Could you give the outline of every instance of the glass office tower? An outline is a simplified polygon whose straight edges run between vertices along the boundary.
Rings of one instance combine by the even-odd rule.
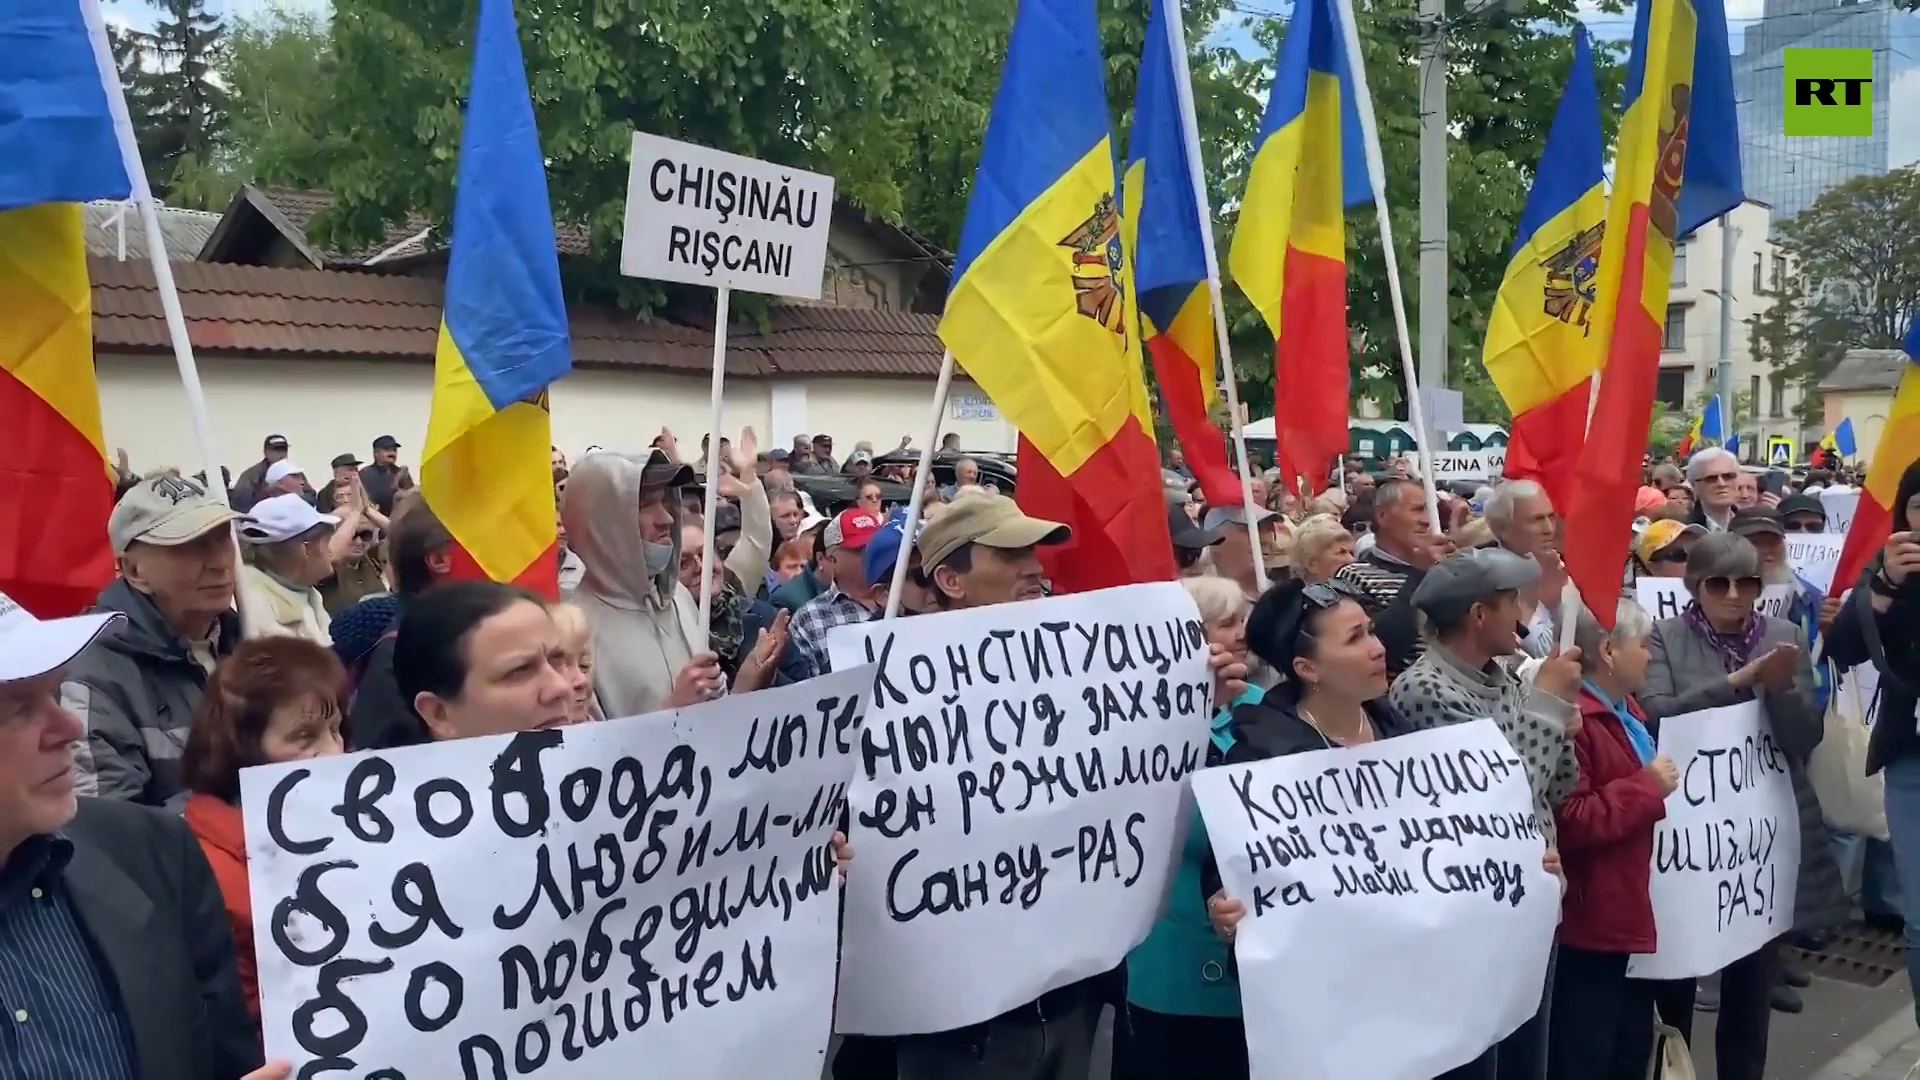
[[[1848,180],[1920,162],[1920,14],[1902,11],[1885,0],[1765,0],[1763,17],[1733,31],[1744,38],[1732,60],[1742,144],[1742,163],[1747,195],[1771,205],[1775,222],[1793,217],[1828,190]],[[1783,49],[1839,47],[1870,48],[1874,51],[1874,133],[1868,137],[1788,137],[1783,134]]]

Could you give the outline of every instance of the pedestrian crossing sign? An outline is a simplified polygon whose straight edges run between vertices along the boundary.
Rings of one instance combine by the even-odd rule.
[[[1767,460],[1769,465],[1775,467],[1792,467],[1795,463],[1795,440],[1785,436],[1769,436],[1767,440]]]

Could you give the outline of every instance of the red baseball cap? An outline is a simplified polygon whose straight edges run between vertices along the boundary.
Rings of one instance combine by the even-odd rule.
[[[827,526],[824,541],[826,549],[844,548],[850,550],[862,550],[883,525],[881,518],[867,511],[856,507],[843,510]]]

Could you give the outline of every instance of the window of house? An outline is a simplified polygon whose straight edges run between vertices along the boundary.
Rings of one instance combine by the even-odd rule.
[[[1686,318],[1686,307],[1679,305],[1669,305],[1666,312],[1663,330],[1662,349],[1668,351],[1680,351],[1684,349],[1686,334],[1685,328]]]
[[[1670,286],[1682,286],[1686,285],[1687,256],[1689,244],[1683,243],[1676,246],[1672,263],[1670,281]]]
[[[1782,375],[1777,373],[1770,376],[1769,399],[1769,414],[1771,418],[1778,419],[1783,418],[1785,414],[1785,381]]]
[[[1749,397],[1749,410],[1757,410],[1761,401],[1762,381],[1761,376],[1755,375],[1750,378]]]
[[[1775,292],[1783,292],[1786,286],[1787,270],[1786,260],[1784,256],[1776,254],[1772,260],[1773,287]]]
[[[1763,278],[1764,262],[1764,256],[1756,252],[1752,276],[1752,291],[1757,295],[1764,290]]]
[[[1687,398],[1687,377],[1688,369],[1681,367],[1660,369],[1657,376],[1656,397],[1670,410],[1677,412],[1686,412],[1690,407]]]

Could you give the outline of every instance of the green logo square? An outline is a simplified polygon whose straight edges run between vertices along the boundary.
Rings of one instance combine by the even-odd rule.
[[[1871,136],[1873,132],[1873,51],[1869,48],[1786,48],[1784,52],[1784,134],[1788,136]]]

